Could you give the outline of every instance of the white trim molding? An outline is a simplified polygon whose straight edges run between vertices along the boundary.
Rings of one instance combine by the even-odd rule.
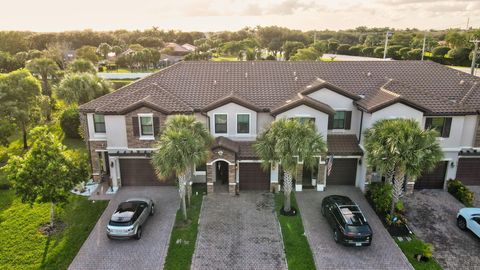
[[[219,158],[217,159],[216,159],[208,163],[205,164],[208,165],[214,165],[212,164],[218,161],[224,161],[230,165],[235,165],[235,163],[233,163],[225,159]]]

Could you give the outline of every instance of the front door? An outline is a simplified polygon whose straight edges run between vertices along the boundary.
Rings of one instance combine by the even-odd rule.
[[[216,164],[216,182],[219,184],[227,184],[228,182],[228,163],[224,161],[218,161]]]

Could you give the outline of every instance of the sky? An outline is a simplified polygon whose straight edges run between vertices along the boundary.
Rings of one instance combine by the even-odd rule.
[[[173,29],[187,31],[208,31],[237,30],[246,27],[277,25],[300,30],[318,30],[329,29],[334,30],[354,28],[358,26],[430,29],[463,28],[467,27],[467,19],[470,18],[470,26],[480,27],[480,0],[328,0],[159,0],[82,0],[78,1],[64,0],[0,0],[0,30],[28,30],[41,32],[91,29],[95,30],[136,29],[147,29],[154,26],[163,29]]]

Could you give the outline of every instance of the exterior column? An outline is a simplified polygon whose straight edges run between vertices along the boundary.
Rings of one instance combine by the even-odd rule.
[[[119,166],[118,158],[109,156],[109,161],[108,163],[110,167],[110,175],[112,187],[118,187],[118,182],[119,174],[117,174]],[[111,165],[113,162],[113,168]]]
[[[297,163],[296,173],[295,182],[295,191],[302,191],[302,187],[303,171],[303,162],[298,162],[300,163]]]
[[[318,166],[317,185],[317,191],[323,191],[325,190],[326,182],[326,165],[325,161],[321,161]]]
[[[236,193],[236,184],[237,186],[236,179],[236,165],[234,164],[229,164],[228,167],[228,176],[229,190],[229,194],[231,195],[235,195]]]
[[[273,163],[271,164],[270,183],[270,191],[274,193],[276,193],[280,191],[279,180],[279,167],[278,163]]]
[[[214,192],[213,174],[214,165],[212,164],[207,164],[206,169],[207,194],[213,194]]]

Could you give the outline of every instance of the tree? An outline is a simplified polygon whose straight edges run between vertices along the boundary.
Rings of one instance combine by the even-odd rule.
[[[444,58],[445,55],[449,52],[450,48],[446,46],[436,46],[432,51],[432,56],[437,57]]]
[[[394,45],[399,45],[402,47],[404,47],[409,46],[409,45],[412,41],[413,36],[411,35],[413,34],[402,32],[395,32],[391,40],[391,44]]]
[[[41,89],[40,84],[36,78],[32,76],[28,70],[22,69],[6,74],[8,75],[0,75],[0,114],[2,119],[11,119],[22,129],[23,139],[23,148],[28,149],[27,140],[27,131],[30,124],[34,122],[35,116],[39,109],[38,102],[38,98],[41,94]]]
[[[298,49],[302,49],[306,46],[301,42],[295,41],[285,41],[285,42],[282,47],[285,57],[285,60],[289,60],[292,55],[296,54]]]
[[[340,54],[348,54],[349,52],[349,50],[351,46],[348,44],[340,44],[337,49],[337,53]]]
[[[77,73],[89,73],[96,74],[96,69],[92,62],[88,61],[90,60],[82,59],[77,59],[70,63],[68,68],[70,72]]]
[[[60,125],[65,135],[70,138],[81,138],[80,133],[80,115],[77,107],[72,107],[68,108],[63,111],[60,117]]]
[[[338,41],[333,40],[329,40],[328,43],[328,48],[329,52],[334,53],[336,53],[339,46],[339,45]]]
[[[448,32],[445,37],[445,41],[452,47],[454,48],[467,47],[470,45],[469,42],[468,37],[466,34],[456,30],[451,30],[453,31]]]
[[[324,54],[322,53],[317,51],[316,49],[312,47],[307,47],[309,48],[298,49],[296,53],[290,59],[290,60],[295,61],[316,60],[317,60]]]
[[[469,61],[469,55],[472,50],[468,48],[458,47],[459,48],[451,49],[452,50],[448,51],[447,56],[454,59],[456,63],[457,64],[461,65],[463,64],[467,64]]]
[[[374,55],[374,53],[375,47],[366,47],[361,50],[361,54],[364,56],[368,56],[370,57]]]
[[[107,43],[102,43],[98,46],[97,51],[104,57],[102,58],[107,59],[108,55],[108,54],[111,50],[112,49],[110,45]]]
[[[78,183],[87,179],[88,175],[87,164],[86,160],[67,155],[64,147],[56,137],[50,132],[46,126],[38,126],[32,130],[29,134],[33,140],[31,148],[22,156],[12,156],[4,167],[7,174],[7,179],[11,182],[16,193],[21,196],[22,202],[27,202],[31,204],[38,202],[51,204],[50,215],[50,227],[54,228],[54,212],[55,204],[66,202],[72,188]]]
[[[411,179],[415,179],[425,171],[432,170],[443,157],[443,153],[436,139],[438,135],[438,131],[431,129],[423,130],[415,119],[384,119],[374,123],[372,127],[366,130],[365,135],[365,147],[367,154],[367,161],[369,166],[376,169],[379,173],[386,176],[387,182],[393,182],[393,189],[391,211],[392,216],[395,210],[395,206],[402,194],[402,189],[406,176]]]
[[[422,56],[423,51],[421,50],[423,49],[412,49],[414,50],[410,50],[407,54],[408,59],[411,60],[420,60]]]
[[[193,175],[193,169],[194,165],[198,165],[206,160],[209,154],[209,147],[213,140],[205,125],[195,120],[195,117],[190,115],[177,115],[167,120],[165,129],[158,141],[156,145],[157,149],[153,154],[152,159],[152,163],[161,180],[174,174],[178,177],[178,182],[179,194],[182,204],[182,209],[185,222],[187,219],[185,196],[186,198],[186,185]]]
[[[358,56],[362,54],[361,53],[364,48],[364,46],[362,45],[355,45],[357,46],[353,46],[349,48],[348,55]]]
[[[292,178],[296,171],[299,162],[303,162],[303,166],[307,168],[313,168],[318,162],[317,157],[321,154],[326,152],[326,145],[324,139],[317,131],[313,123],[302,123],[296,119],[287,119],[283,118],[273,122],[269,128],[261,134],[254,146],[255,151],[262,161],[262,165],[264,169],[269,169],[272,164],[281,164],[282,168],[284,172],[283,187],[285,199],[284,212],[291,212],[290,196],[292,189]]]
[[[59,71],[59,67],[56,62],[49,58],[42,57],[44,58],[37,58],[33,60],[27,64],[27,69],[33,73],[39,76],[42,82],[42,94],[51,97],[52,92],[49,83],[49,78],[54,78]]]
[[[408,52],[412,49],[408,47],[404,47],[399,50],[398,49],[398,54],[401,58],[405,60],[408,59]]]
[[[91,46],[85,45],[87,46],[82,46],[82,47],[76,50],[76,58],[79,59],[85,59],[93,63],[97,63],[98,61],[97,48],[93,46]]]
[[[64,100],[68,104],[76,104],[80,105],[94,99],[109,93],[111,89],[111,85],[106,81],[92,74],[88,73],[73,73],[65,76],[59,84],[56,90],[58,97]]]

